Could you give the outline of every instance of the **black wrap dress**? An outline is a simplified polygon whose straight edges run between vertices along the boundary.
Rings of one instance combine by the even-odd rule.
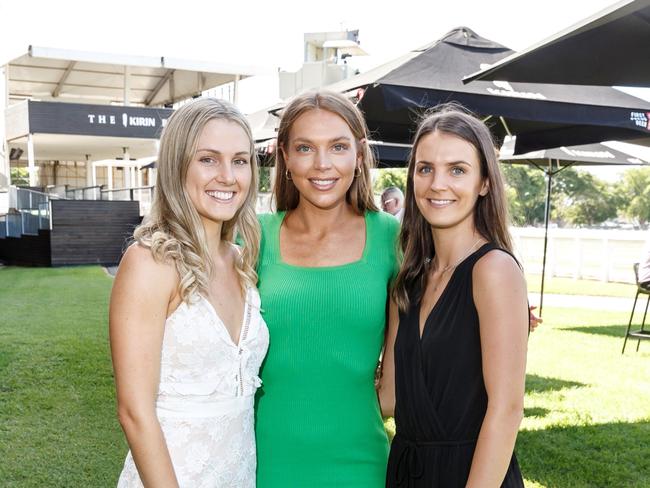
[[[397,434],[392,443],[388,464],[387,487],[442,487],[447,488],[464,487],[468,478],[476,443],[487,408],[487,395],[483,378],[478,314],[474,303],[472,289],[472,271],[475,263],[484,255],[496,247],[488,242],[465,259],[454,271],[446,287],[427,318],[421,339],[419,329],[419,303],[412,303],[407,313],[400,313],[395,349],[396,399],[395,419]],[[523,481],[514,452],[502,487],[523,488]]]

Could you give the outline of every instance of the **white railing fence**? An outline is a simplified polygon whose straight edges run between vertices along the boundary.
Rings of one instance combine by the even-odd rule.
[[[546,267],[546,276],[569,277],[579,279],[594,279],[604,281],[634,283],[633,264],[641,259],[645,241],[650,238],[650,232],[641,231],[610,229],[606,230],[588,229],[567,229],[549,228]],[[542,268],[544,233],[544,228],[524,227],[526,228],[511,228],[516,254],[521,260],[527,273],[541,274]]]

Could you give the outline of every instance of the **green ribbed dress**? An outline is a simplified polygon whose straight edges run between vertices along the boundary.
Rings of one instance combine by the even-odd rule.
[[[312,268],[289,265],[283,262],[279,250],[280,227],[286,213],[261,215],[262,237],[258,269],[263,315],[270,332],[270,346],[260,374],[263,383],[256,400],[257,488],[296,487],[379,488],[385,485],[386,464],[389,447],[374,386],[374,375],[384,338],[388,284],[396,272],[396,240],[399,222],[390,215],[379,212],[366,212],[366,243],[361,260],[346,265]]]

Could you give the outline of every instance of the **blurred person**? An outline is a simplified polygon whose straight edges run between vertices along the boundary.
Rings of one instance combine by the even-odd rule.
[[[399,188],[393,186],[385,189],[381,195],[381,205],[383,211],[391,214],[401,222],[403,217],[403,208],[404,196],[402,192]]]
[[[260,383],[257,375],[268,346],[268,332],[261,315],[255,267],[259,246],[259,226],[255,213],[258,173],[251,131],[243,115],[228,102],[207,98],[190,102],[174,112],[163,131],[157,163],[158,175],[152,212],[134,232],[135,243],[126,250],[115,279],[109,308],[110,338],[117,393],[118,416],[130,447],[117,487],[255,487],[256,462],[253,409],[255,392]],[[235,227],[244,246],[242,251],[232,243]]]

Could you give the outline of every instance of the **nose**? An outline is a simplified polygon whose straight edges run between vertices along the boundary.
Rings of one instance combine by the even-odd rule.
[[[233,169],[232,163],[228,162],[223,162],[225,163],[219,165],[214,179],[218,182],[229,186],[235,184],[235,177]]]
[[[430,188],[435,191],[442,190],[446,189],[448,185],[446,175],[441,171],[434,171],[432,177],[431,184]]]
[[[314,166],[316,169],[323,170],[329,169],[331,167],[331,163],[328,156],[327,151],[319,148],[316,152],[314,159]]]

